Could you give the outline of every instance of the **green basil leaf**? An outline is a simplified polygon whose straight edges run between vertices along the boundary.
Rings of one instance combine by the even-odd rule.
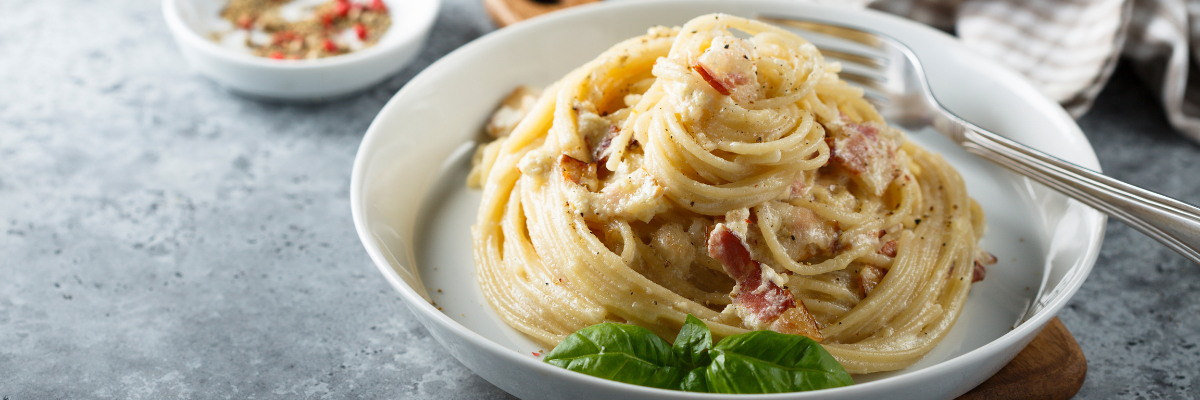
[[[840,364],[820,345],[807,337],[783,334],[770,331],[757,331],[728,337],[713,346],[711,332],[701,320],[689,314],[673,346],[647,329],[630,325],[607,323],[587,327],[565,338],[545,359],[547,363],[571,370],[614,381],[666,389],[718,393],[772,393],[806,391],[851,385],[853,380]]]
[[[689,313],[675,340],[673,351],[684,366],[690,369],[707,365],[710,361],[708,352],[711,347],[712,339],[711,330],[700,320]]]
[[[667,342],[645,328],[625,324],[603,323],[582,329],[568,336],[543,359],[547,363],[574,371],[614,381],[666,389],[678,389],[681,381],[688,370],[679,365],[679,359]]]
[[[706,375],[707,365],[695,368],[688,372],[688,373],[681,382],[679,390],[691,392],[698,392],[705,393],[710,392]]]
[[[816,342],[804,336],[782,334],[770,331],[756,331],[725,338],[712,349],[712,363],[703,369],[708,392],[721,393],[774,393],[804,391],[846,386],[853,384],[852,378],[836,360]]]

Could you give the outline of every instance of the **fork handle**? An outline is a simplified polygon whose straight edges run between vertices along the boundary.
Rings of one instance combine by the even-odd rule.
[[[1200,208],[1112,178],[1057,158],[982,129],[964,121],[958,120],[964,130],[961,135],[963,147],[968,151],[992,161],[1046,185],[1123,222],[1166,245],[1196,263],[1200,265]]]

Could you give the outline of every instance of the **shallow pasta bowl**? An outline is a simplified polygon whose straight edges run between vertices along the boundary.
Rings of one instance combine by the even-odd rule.
[[[418,75],[388,103],[370,127],[359,150],[352,175],[351,204],[357,231],[373,261],[425,326],[463,364],[502,389],[522,398],[743,398],[748,396],[701,395],[640,387],[598,379],[543,364],[538,356],[547,350],[504,324],[483,298],[476,281],[469,228],[474,221],[480,193],[464,187],[471,151],[491,111],[518,84],[546,85],[621,40],[644,33],[652,25],[679,25],[698,15],[721,12],[750,17],[758,15],[806,15],[845,25],[868,26],[910,45],[926,64],[934,93],[950,110],[988,129],[1080,165],[1099,170],[1093,149],[1071,117],[1014,73],[995,66],[963,48],[955,39],[925,26],[882,13],[776,1],[741,2],[660,0],[590,5],[534,19],[488,35],[453,52]],[[988,270],[987,279],[973,286],[962,316],[946,339],[920,362],[904,370],[857,376],[854,386],[813,392],[754,396],[758,398],[946,398],[961,395],[996,372],[1027,345],[1081,285],[1097,257],[1106,219],[1100,213],[968,154],[934,131],[909,132],[909,138],[942,155],[964,175],[970,194],[982,204],[990,224],[982,245],[1001,260]],[[1031,315],[1025,313],[1035,301],[1044,305]]]

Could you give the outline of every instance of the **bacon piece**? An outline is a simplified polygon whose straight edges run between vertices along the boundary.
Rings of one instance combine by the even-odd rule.
[[[898,248],[898,243],[894,240],[884,243],[876,253],[890,257],[896,257]]]
[[[986,271],[985,266],[981,265],[979,261],[975,261],[974,266],[972,273],[972,283],[978,282],[984,280],[986,275]]]
[[[803,176],[799,176],[789,185],[788,194],[788,199],[793,199],[802,197],[806,195],[810,188],[809,188],[805,179]]]
[[[577,126],[579,135],[584,141],[587,147],[587,151],[586,155],[592,158],[585,161],[595,162],[605,155],[604,151],[618,131],[613,123],[607,119],[599,115],[592,110],[590,105],[578,105],[575,109],[577,113]]]
[[[851,172],[859,175],[868,172],[870,160],[877,157],[874,142],[877,142],[878,132],[877,128],[858,124],[847,124],[842,129],[846,134],[844,139],[834,139],[834,146],[831,150],[831,157]]]
[[[806,336],[818,341],[824,340],[815,321],[801,302],[797,302],[791,292],[779,286],[769,279],[765,279],[761,264],[752,259],[746,246],[736,234],[723,224],[716,224],[708,240],[709,255],[720,262],[728,275],[734,279],[736,283],[733,304],[741,309],[739,313],[750,327],[767,326],[781,333],[798,334]]]
[[[603,164],[607,161],[605,161],[612,152],[610,148],[612,141],[619,134],[620,130],[616,125],[611,125],[610,124],[606,134],[596,140],[592,140],[589,137],[589,145],[591,149],[592,160],[599,164]]]
[[[572,183],[579,185],[586,186],[590,188],[596,184],[596,165],[593,163],[587,163],[564,154],[558,157],[558,163],[561,170],[561,174],[564,179]]]
[[[851,173],[859,178],[867,190],[878,196],[882,195],[888,184],[900,173],[894,164],[895,147],[891,140],[881,136],[880,127],[873,123],[864,123],[860,124],[845,122],[840,124],[840,128],[833,140],[827,140],[827,144],[831,143],[830,150],[831,154],[830,159],[846,168]]]
[[[859,271],[858,278],[859,288],[864,297],[868,295],[881,281],[888,271],[874,266],[865,266]]]
[[[797,307],[789,309],[779,316],[771,325],[771,330],[778,332],[800,335],[808,337],[819,342],[823,340],[823,336],[820,331],[815,319],[802,303],[798,302]]]
[[[720,262],[729,276],[738,282],[748,281],[752,279],[761,280],[760,263],[752,259],[748,250],[740,238],[722,222],[714,226],[708,240],[708,251],[710,256]]]
[[[998,261],[997,257],[985,251],[980,250],[974,261],[974,268],[972,272],[972,283],[982,281],[986,275],[986,267],[994,264]]]
[[[731,97],[735,102],[752,102],[758,98],[758,88],[756,68],[756,55],[753,44],[744,39],[726,36],[722,36],[713,39],[707,49],[697,58],[691,67],[712,87],[720,94]]]

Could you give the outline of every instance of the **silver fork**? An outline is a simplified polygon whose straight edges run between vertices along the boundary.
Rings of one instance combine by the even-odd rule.
[[[922,65],[913,51],[900,42],[884,34],[805,18],[777,16],[758,16],[760,20],[781,26],[812,32],[852,42],[856,46],[840,46],[815,43],[826,58],[841,62],[843,66],[840,76],[863,87],[866,97],[880,108],[880,112],[891,123],[913,131],[932,126],[970,152],[1030,178],[1126,223],[1200,265],[1200,208],[1123,182],[1057,158],[990,132],[960,118],[940,105],[928,85]]]

